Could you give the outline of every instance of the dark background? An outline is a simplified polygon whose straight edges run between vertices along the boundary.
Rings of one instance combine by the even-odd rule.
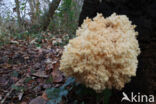
[[[80,15],[79,21],[79,25],[81,25],[83,21],[86,17],[92,18],[96,16],[98,12],[99,13],[102,13],[104,17],[107,17],[114,13],[127,15],[132,22],[132,24],[133,24],[137,25],[136,29],[139,33],[138,39],[141,50],[141,53],[138,58],[139,62],[136,77],[132,78],[132,80],[130,83],[126,84],[125,88],[121,91],[119,91],[113,90],[113,93],[110,100],[110,104],[121,104],[122,93],[123,91],[130,96],[131,92],[145,94],[149,95],[153,94],[156,95],[156,45],[156,0],[102,0],[100,3],[100,0],[84,0],[82,11]]]

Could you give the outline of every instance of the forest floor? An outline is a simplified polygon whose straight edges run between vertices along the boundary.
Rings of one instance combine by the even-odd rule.
[[[0,104],[100,104],[103,100],[108,98],[104,98],[104,94],[111,95],[106,89],[105,93],[100,94],[96,95],[96,92],[93,90],[85,87],[84,85],[76,83],[74,78],[66,78],[63,73],[59,71],[60,60],[63,52],[63,46],[68,43],[70,37],[67,34],[56,36],[51,37],[50,35],[43,35],[42,38],[33,38],[15,39],[11,39],[4,44],[0,44]],[[104,100],[107,101],[109,100]]]
[[[75,78],[66,78],[64,74],[59,71],[60,61],[63,51],[63,46],[66,45],[71,37],[66,34],[54,36],[51,37],[50,33],[36,38],[31,38],[15,39],[11,38],[8,42],[0,46],[0,104],[108,104],[109,100],[111,97],[111,90],[105,90],[101,93],[96,93],[93,89],[87,88],[83,85],[75,82]],[[111,104],[115,104],[116,100],[111,100]]]
[[[51,40],[42,39],[41,43],[42,47],[38,47],[35,39],[31,40],[10,40],[9,44],[6,44],[0,47],[0,100],[0,104],[27,104],[33,99],[36,97],[41,96],[41,98],[43,98],[43,101],[46,101],[47,99],[45,92],[46,89],[49,88],[54,87],[58,87],[64,83],[65,79],[62,73],[58,70],[59,68],[59,62],[63,49],[62,47],[52,45],[55,43],[60,42],[61,38],[51,38]],[[36,100],[36,104],[40,104],[40,103],[42,99],[40,99]]]

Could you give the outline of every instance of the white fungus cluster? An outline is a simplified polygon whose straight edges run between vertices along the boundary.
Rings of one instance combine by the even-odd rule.
[[[136,25],[132,25],[130,20],[124,15],[116,15],[115,13],[110,16],[111,17],[105,18],[101,15],[103,14],[99,14],[92,20],[88,18],[87,18],[81,26],[77,31],[76,33],[77,37],[73,39],[70,40],[68,45],[66,46],[65,47],[60,63],[60,70],[64,72],[66,76],[71,76],[76,78],[76,80],[95,90],[96,92],[100,92],[106,88],[110,88],[108,89],[114,88],[119,89],[119,90],[124,87],[125,83],[129,82],[132,76],[135,76],[138,62],[137,57],[139,55],[140,51],[138,43],[136,36],[139,34],[134,30]]]

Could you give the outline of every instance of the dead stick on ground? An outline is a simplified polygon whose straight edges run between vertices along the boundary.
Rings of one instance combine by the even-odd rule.
[[[1,102],[1,104],[4,104],[5,101],[12,92],[14,89],[12,87],[11,89],[5,96]],[[26,77],[22,79],[17,82],[16,82],[15,86],[21,85],[19,84],[22,83],[25,79]]]
[[[13,90],[12,87],[10,91],[9,91],[1,102],[1,104],[3,104],[9,95],[12,93]]]

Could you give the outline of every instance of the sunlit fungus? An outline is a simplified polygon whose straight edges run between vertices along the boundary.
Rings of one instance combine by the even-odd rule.
[[[60,70],[64,72],[66,76],[70,76],[75,77],[78,82],[82,83],[98,92],[100,92],[106,88],[110,89],[114,88],[119,90],[123,88],[125,84],[129,82],[132,76],[135,76],[138,62],[137,57],[140,53],[139,45],[137,40],[136,37],[138,34],[135,30],[135,25],[132,25],[130,20],[129,20],[127,16],[123,15],[116,15],[115,13],[110,16],[111,17],[104,18],[101,14],[97,14],[97,16],[92,20],[88,18],[84,20],[83,24],[79,28],[76,32],[77,37],[69,41],[69,44],[64,47],[65,48],[60,62]]]

